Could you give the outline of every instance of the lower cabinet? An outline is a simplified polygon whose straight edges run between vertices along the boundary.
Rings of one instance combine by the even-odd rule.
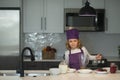
[[[0,70],[15,70],[19,69],[19,56],[0,56]]]
[[[61,61],[37,61],[33,62],[25,61],[24,64],[24,69],[27,70],[49,70],[49,68],[55,68],[60,66],[58,66],[60,62]]]

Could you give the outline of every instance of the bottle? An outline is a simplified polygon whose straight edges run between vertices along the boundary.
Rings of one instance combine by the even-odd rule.
[[[62,62],[61,61],[59,65],[60,73],[66,73],[68,69],[68,66],[64,60]]]
[[[112,73],[116,73],[117,69],[117,67],[115,63],[111,63],[110,66],[110,72]]]

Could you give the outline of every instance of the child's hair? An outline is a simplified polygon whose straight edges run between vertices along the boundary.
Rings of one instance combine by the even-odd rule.
[[[78,43],[77,48],[80,48],[81,49],[83,45],[82,44],[80,40],[78,38]],[[66,47],[69,51],[71,48],[69,44],[68,39],[66,43]]]

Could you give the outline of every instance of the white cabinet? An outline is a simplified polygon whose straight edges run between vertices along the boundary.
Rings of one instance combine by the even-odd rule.
[[[120,33],[120,8],[119,10],[120,4],[119,5],[120,1],[120,0],[105,0],[106,2],[105,1],[106,5],[105,7],[106,9],[106,24],[107,22],[106,26],[107,28],[106,33]]]
[[[63,23],[64,19],[64,2],[63,1],[65,0],[46,0],[46,10],[45,8],[46,12],[45,10],[46,22],[46,27],[45,32],[50,32],[50,33],[54,32],[55,33],[63,33],[64,31],[64,21]]]
[[[98,9],[104,9],[105,7],[105,0],[87,0],[90,2],[90,6],[91,6]]]
[[[20,0],[0,0],[0,7],[20,7]]]
[[[81,8],[82,6],[82,0],[65,0],[65,8]]]
[[[84,4],[86,0],[65,0],[65,8],[80,8],[84,6],[86,4]],[[87,0],[90,2],[90,6],[94,7],[95,8],[104,8],[104,1],[106,0]]]
[[[23,0],[23,31],[26,32],[37,32],[52,33],[63,33],[64,29],[63,31],[63,21],[64,11],[63,13],[64,9],[63,0]]]
[[[26,32],[41,32],[42,28],[42,22],[44,17],[43,16],[43,0],[23,0],[23,31]]]

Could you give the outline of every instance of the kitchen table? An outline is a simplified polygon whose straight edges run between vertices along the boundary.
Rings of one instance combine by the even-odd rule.
[[[82,74],[77,72],[75,73],[69,73],[56,75],[46,76],[41,76],[33,77],[25,76],[27,77],[22,77],[22,80],[120,80],[120,71],[116,71],[118,72],[114,74],[109,73],[105,74],[98,74],[94,72],[87,74]]]

